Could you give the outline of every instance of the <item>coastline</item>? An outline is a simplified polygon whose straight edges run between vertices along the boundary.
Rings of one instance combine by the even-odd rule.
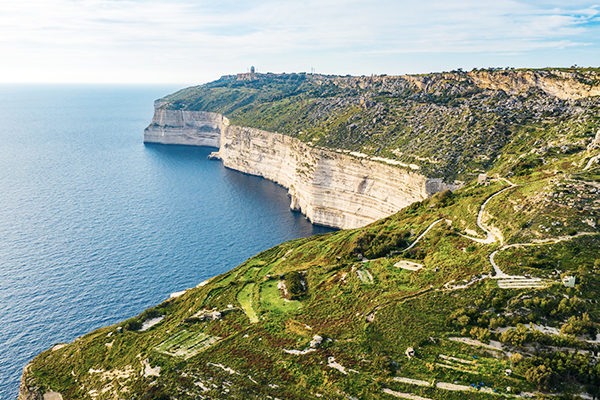
[[[226,117],[217,113],[164,109],[164,102],[156,101],[152,123],[144,130],[144,142],[171,145],[185,145],[218,147],[218,151],[211,154],[208,158],[221,160],[225,167],[241,172],[266,178],[286,188],[290,197],[290,209],[304,214],[313,224],[342,229],[358,228],[390,215],[415,202],[423,200],[438,192],[448,189],[455,190],[461,187],[461,183],[450,184],[436,178],[429,178],[419,173],[416,165],[398,165],[390,160],[368,158],[364,155],[343,151],[339,152],[312,147],[292,137],[258,129],[231,125]]]

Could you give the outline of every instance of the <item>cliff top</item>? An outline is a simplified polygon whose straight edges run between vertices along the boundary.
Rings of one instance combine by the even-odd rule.
[[[600,77],[598,69],[565,69],[523,70],[475,70],[468,72],[457,71],[423,75],[359,77],[301,74],[249,74],[229,75],[204,85],[187,88],[159,100],[162,108],[216,112],[226,115],[232,124],[246,126],[289,135],[318,147],[349,150],[418,165],[427,176],[468,181],[481,172],[491,170],[511,142],[531,131],[554,129],[565,133],[575,141],[592,136],[597,128],[596,122],[600,103]],[[531,137],[531,144],[548,138]]]

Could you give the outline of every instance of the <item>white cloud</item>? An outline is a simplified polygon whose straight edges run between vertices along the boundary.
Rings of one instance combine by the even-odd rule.
[[[388,63],[398,54],[466,54],[479,53],[516,54],[538,50],[548,52],[599,44],[593,23],[599,18],[598,5],[583,1],[456,0],[452,2],[436,0],[418,3],[394,0],[374,1],[334,0],[282,1],[268,0],[248,2],[225,0],[221,2],[182,0],[168,2],[152,0],[4,0],[0,5],[0,52],[3,56],[0,72],[6,81],[185,81],[189,82],[222,73],[239,71],[253,61],[270,60],[273,65],[289,65],[289,72],[307,59],[335,67],[337,61],[340,74],[349,58],[366,63],[369,56],[389,57]]]

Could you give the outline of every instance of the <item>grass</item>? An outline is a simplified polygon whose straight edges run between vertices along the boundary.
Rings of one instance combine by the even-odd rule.
[[[172,336],[155,348],[157,352],[172,356],[182,357],[186,360],[196,355],[200,352],[206,349],[217,342],[221,338],[217,337],[211,336],[201,332],[192,332],[184,330]]]
[[[302,303],[296,300],[290,301],[281,297],[281,291],[277,288],[278,280],[268,280],[261,285],[260,293],[261,307],[266,310],[276,313],[281,313],[283,314],[301,309]]]
[[[253,292],[255,284],[253,283],[247,283],[243,288],[237,295],[237,299],[246,314],[250,320],[250,322],[255,323],[259,320],[253,307],[252,302]]]

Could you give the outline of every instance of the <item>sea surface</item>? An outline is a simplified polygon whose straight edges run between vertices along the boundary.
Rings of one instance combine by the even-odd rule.
[[[171,293],[195,286],[206,279],[231,269],[257,253],[289,239],[330,231],[326,228],[313,226],[301,214],[291,212],[286,190],[267,180],[225,169],[220,162],[205,159],[214,148],[152,145],[142,143],[143,129],[151,122],[154,100],[180,88],[175,86],[128,86],[0,85],[0,399],[16,399],[22,367],[35,355],[59,342],[68,342],[96,328],[113,324],[133,316],[169,297]]]

